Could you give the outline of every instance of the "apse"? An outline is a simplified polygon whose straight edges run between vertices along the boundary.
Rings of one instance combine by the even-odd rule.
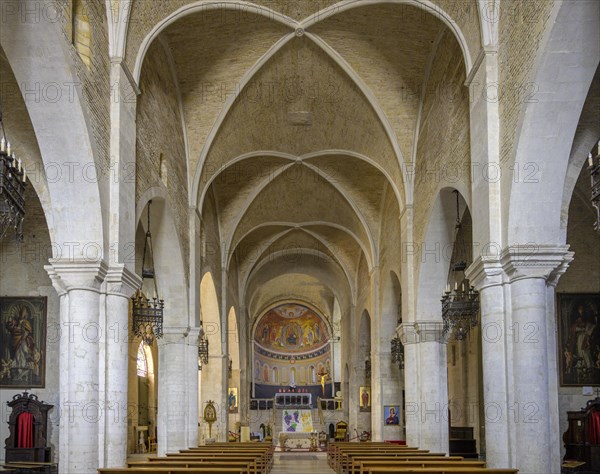
[[[253,345],[253,381],[255,398],[272,398],[278,393],[312,393],[312,404],[316,407],[317,398],[332,398],[331,383],[321,383],[330,379],[332,363],[331,338],[332,333],[330,323],[317,310],[296,302],[287,302],[270,308],[259,317],[254,328]]]

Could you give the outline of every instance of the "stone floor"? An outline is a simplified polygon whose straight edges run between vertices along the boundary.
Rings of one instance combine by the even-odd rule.
[[[326,453],[295,453],[276,453],[275,456],[273,469],[270,474],[330,474],[335,472],[327,465]]]

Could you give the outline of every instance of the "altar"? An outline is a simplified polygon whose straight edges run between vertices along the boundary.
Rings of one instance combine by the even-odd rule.
[[[299,449],[303,450],[316,451],[318,450],[318,432],[281,432],[279,435],[279,445],[282,451],[288,452],[294,449]]]

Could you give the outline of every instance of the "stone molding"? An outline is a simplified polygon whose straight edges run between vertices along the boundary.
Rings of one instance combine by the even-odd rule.
[[[129,298],[141,287],[142,279],[137,274],[126,268],[124,264],[114,264],[109,267],[105,278],[106,288],[106,295],[120,296],[125,298]]]
[[[465,274],[474,288],[479,291],[489,287],[504,285],[505,280],[505,272],[500,261],[497,257],[480,256],[466,269]]]
[[[431,321],[420,321],[412,323],[402,323],[397,329],[397,333],[403,345],[414,344],[428,342],[437,342],[443,344],[447,344],[447,339],[443,332],[443,321]]]
[[[500,261],[510,283],[523,279],[536,278],[540,278],[548,281],[553,274],[552,280],[556,280],[555,270],[562,274],[568,268],[568,264],[573,260],[574,253],[569,251],[569,245],[560,246],[531,244],[533,245],[515,245],[507,247],[501,254]]]
[[[100,293],[101,287],[108,270],[107,264],[103,261],[77,260],[79,259],[64,260],[50,259],[50,264],[44,267],[48,273],[55,287],[59,293],[77,290],[90,291]]]
[[[568,250],[569,246],[533,245],[520,245],[510,246],[504,249],[499,257],[495,256],[480,256],[467,268],[465,274],[478,292],[489,287],[498,286],[522,279],[533,278],[545,279],[550,286],[556,286],[560,278],[566,271],[574,257],[574,253]]]

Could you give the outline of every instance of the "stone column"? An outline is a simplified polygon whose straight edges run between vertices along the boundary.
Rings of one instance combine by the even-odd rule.
[[[483,394],[484,412],[485,418],[486,462],[489,467],[500,468],[514,465],[514,455],[510,440],[508,411],[509,403],[509,390],[508,379],[512,378],[509,374],[513,367],[507,364],[509,351],[507,334],[510,327],[510,314],[507,314],[505,303],[504,271],[498,257],[480,257],[468,268],[466,273],[471,283],[480,292],[480,303],[482,346]]]
[[[511,299],[514,378],[514,403],[509,414],[515,425],[516,449],[516,465],[522,474],[547,473],[558,473],[560,466],[551,464],[552,454],[558,447],[556,434],[550,432],[557,422],[557,392],[550,393],[550,379],[549,374],[557,371],[556,358],[548,359],[547,304],[547,280],[557,269],[565,267],[572,258],[572,254],[567,247],[535,246],[529,247],[510,246],[502,252],[502,263],[510,282]]]
[[[420,446],[421,442],[421,427],[419,413],[420,402],[419,387],[419,372],[417,335],[414,323],[402,323],[398,329],[397,334],[404,346],[405,368],[404,367],[405,387],[405,420],[406,440],[408,446]]]
[[[447,359],[447,349],[445,339],[442,334],[443,326],[441,322],[435,321],[420,321],[415,324],[418,340],[417,348],[419,355],[420,421],[421,425],[420,434],[420,448],[436,452],[448,453],[449,449]]]
[[[371,421],[372,441],[383,441],[383,428],[384,424],[383,415],[383,409],[382,386],[383,382],[382,377],[381,362],[381,352],[378,350],[371,350],[371,368],[372,372],[371,377]]]
[[[61,404],[60,443],[65,449],[60,455],[60,471],[66,473],[96,473],[98,466],[102,461],[99,450],[99,423],[102,418],[103,404],[99,397],[99,344],[101,333],[100,320],[100,288],[106,274],[106,267],[104,262],[76,260],[66,261],[50,260],[51,264],[45,267],[54,283],[61,291],[68,294],[61,297],[61,338],[60,342],[61,360],[60,380],[61,390]]]
[[[65,336],[65,332],[68,328],[69,315],[68,310],[69,306],[67,289],[65,284],[50,265],[45,268],[59,297],[59,348],[65,347],[63,341]],[[69,352],[64,350],[59,350],[59,399],[61,403],[69,398],[69,371],[64,369],[69,367]],[[69,452],[68,435],[62,436],[63,429],[59,422],[59,446],[58,455],[59,467],[63,464],[69,466]],[[59,405],[61,412],[63,406]]]
[[[188,448],[186,432],[188,413],[188,407],[186,395],[188,390],[186,359],[188,347],[187,342],[188,328],[177,327],[163,328],[163,337],[158,340],[159,369],[158,384],[158,455],[163,456],[168,452],[175,452],[179,450]]]
[[[200,332],[200,328],[192,328],[187,336],[186,357],[186,374],[185,378],[187,383],[186,391],[187,395],[187,402],[188,406],[186,415],[187,437],[187,447],[196,447],[199,445],[198,434],[198,422],[199,398],[198,383],[199,379],[198,362],[198,337]]]
[[[137,288],[141,287],[141,279],[135,274],[127,270],[124,265],[114,265],[109,269],[105,280],[106,284],[106,309],[104,335],[106,362],[106,381],[104,405],[106,408],[105,417],[104,467],[122,467],[126,465],[127,449],[127,414],[128,392],[128,356],[129,342],[128,323],[130,298]]]

